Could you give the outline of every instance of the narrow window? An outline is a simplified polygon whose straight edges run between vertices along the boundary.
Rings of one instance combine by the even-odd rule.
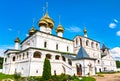
[[[67,45],[67,51],[69,51],[69,47]]]
[[[27,51],[27,59],[29,57],[29,53]]]
[[[58,44],[56,44],[56,50],[58,50]]]
[[[44,48],[48,47],[47,46],[47,42],[44,42]]]
[[[13,61],[15,61],[15,55],[13,58]]]

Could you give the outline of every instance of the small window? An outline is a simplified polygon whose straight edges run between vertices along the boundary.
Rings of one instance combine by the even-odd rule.
[[[36,70],[36,73],[38,73],[38,70]]]
[[[65,61],[66,61],[66,60],[64,56],[62,56],[62,60]]]
[[[98,59],[98,64],[100,64],[100,61]]]
[[[58,50],[58,44],[56,44],[56,50]]]
[[[47,48],[47,42],[44,42],[44,48]]]
[[[29,57],[29,53],[27,51],[27,59]]]
[[[5,62],[7,62],[7,58],[5,58]]]
[[[68,64],[71,65],[72,65],[72,63],[70,59],[68,59]]]
[[[24,60],[25,55],[23,52],[23,58]]]
[[[67,51],[69,51],[69,47],[67,45]]]
[[[13,58],[13,61],[15,61],[15,55]]]
[[[87,39],[86,44],[87,47],[89,42],[89,41]]]

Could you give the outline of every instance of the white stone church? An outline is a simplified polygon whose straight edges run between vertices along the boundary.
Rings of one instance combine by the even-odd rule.
[[[116,71],[116,63],[114,59],[111,56],[109,52],[109,50],[104,44],[102,48],[100,48],[100,42],[97,41],[87,37],[87,32],[86,27],[83,32],[84,34],[84,36],[77,36],[72,40],[63,37],[64,32],[64,28],[60,23],[56,29],[56,31],[57,35],[53,35],[52,32],[54,26],[54,22],[50,17],[47,11],[46,10],[46,14],[39,20],[38,25],[40,29],[41,30],[35,30],[34,25],[29,32],[29,36],[25,38],[22,42],[19,41],[21,40],[17,37],[14,42],[15,42],[15,49],[9,49],[4,52],[4,56],[3,71],[4,74],[8,74],[21,73],[22,76],[42,76],[44,60],[47,57],[50,61],[51,65],[51,69],[52,75],[56,74],[59,75],[63,73],[65,74],[72,75],[83,76],[94,75],[97,73],[95,72],[110,71]]]

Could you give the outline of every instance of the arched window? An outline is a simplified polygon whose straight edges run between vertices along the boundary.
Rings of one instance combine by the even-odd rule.
[[[49,59],[51,59],[51,54],[46,54],[46,57]]]
[[[33,57],[36,58],[41,58],[41,53],[37,51],[35,52],[34,53]]]
[[[86,46],[89,46],[89,41],[87,39],[86,44]]]
[[[45,40],[44,44],[44,48],[47,48],[47,42]]]
[[[15,61],[15,55],[13,58],[13,61]]]
[[[60,56],[58,55],[56,55],[55,58],[57,60],[59,60]]]
[[[80,46],[82,46],[82,39],[80,37]]]
[[[56,44],[56,50],[58,50],[58,44]]]
[[[66,61],[66,60],[64,56],[62,56],[62,60],[65,61]]]
[[[92,41],[91,43],[91,47],[93,48],[94,47],[94,43]]]
[[[72,63],[70,59],[68,59],[68,64],[71,65],[72,65]]]

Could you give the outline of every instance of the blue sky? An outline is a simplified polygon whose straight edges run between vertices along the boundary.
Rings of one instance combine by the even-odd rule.
[[[53,31],[53,34],[57,34],[55,32],[55,28],[56,28],[59,22],[59,16],[61,17],[60,19],[60,23],[62,24],[65,29],[64,37],[67,38],[72,39],[77,35],[83,35],[83,30],[86,25],[88,32],[88,37],[95,40],[99,41],[102,45],[104,43],[105,45],[111,49],[115,48],[116,47],[120,47],[120,4],[120,0],[0,0],[0,30],[1,28],[0,37],[0,49],[5,49],[14,46],[14,40],[18,35],[22,42],[26,36],[26,35],[33,24],[33,17],[35,21],[34,24],[34,25],[36,29],[40,29],[39,28],[37,25],[37,24],[39,20],[42,16],[43,15],[43,11],[42,7],[44,7],[46,6],[46,2],[48,2],[48,8],[49,16],[54,20],[55,24]],[[45,9],[44,12],[45,14]],[[18,33],[19,31],[19,35]]]

